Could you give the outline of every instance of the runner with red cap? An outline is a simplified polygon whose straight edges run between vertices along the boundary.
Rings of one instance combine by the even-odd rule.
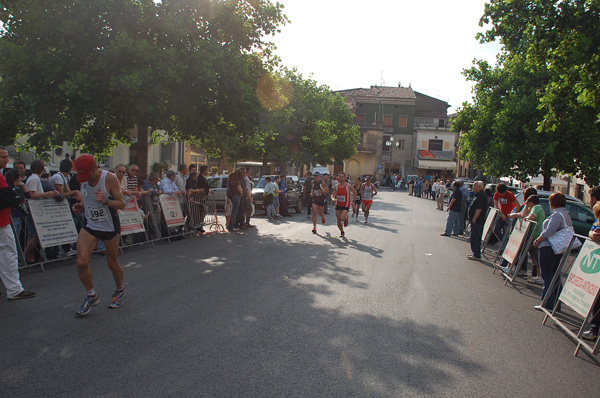
[[[99,240],[103,241],[106,247],[106,254],[108,266],[112,272],[116,287],[109,308],[121,308],[125,294],[123,283],[123,270],[118,261],[118,254],[120,226],[117,209],[123,209],[125,205],[117,177],[113,174],[107,171],[99,169],[95,159],[92,155],[84,154],[76,158],[77,179],[81,184],[81,192],[83,203],[78,203],[73,206],[73,211],[77,214],[84,210],[84,225],[80,231],[77,243],[77,265],[79,277],[88,293],[81,307],[75,312],[79,316],[85,316],[90,312],[91,308],[99,303],[99,298],[93,287],[93,279],[90,264],[91,255]]]

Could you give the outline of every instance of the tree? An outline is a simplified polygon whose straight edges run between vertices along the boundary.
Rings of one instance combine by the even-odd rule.
[[[274,60],[271,56],[272,45],[264,37],[276,33],[278,25],[287,22],[280,4],[272,4],[266,0],[164,0],[157,4],[151,0],[53,1],[16,0],[2,2],[0,18],[4,25],[0,40],[0,140],[9,142],[19,135],[27,135],[29,145],[41,152],[66,141],[85,151],[103,154],[118,142],[131,143],[130,130],[137,127],[137,163],[146,171],[149,131],[166,130],[171,138],[199,142],[215,155],[223,144],[236,139],[239,134],[250,136],[255,130],[257,105],[255,89],[258,78]]]
[[[330,164],[337,163],[354,155],[360,139],[359,127],[354,124],[353,114],[340,96],[333,94],[327,86],[320,86],[313,80],[304,78],[294,70],[284,70],[279,73],[268,74],[261,77],[258,89],[258,96],[262,106],[259,115],[260,120],[257,135],[258,139],[252,143],[238,141],[238,145],[230,148],[229,158],[261,158],[263,162],[272,161],[301,164],[310,163]]]
[[[586,0],[551,1],[547,0],[523,0],[513,1],[491,0],[479,24],[490,24],[490,29],[478,36],[481,42],[499,40],[504,47],[496,68],[477,61],[477,67],[465,72],[467,78],[476,82],[473,105],[465,104],[453,126],[454,131],[463,130],[461,156],[473,159],[475,164],[494,174],[514,175],[521,179],[541,172],[544,176],[544,188],[549,190],[551,169],[583,177],[589,185],[597,184],[600,179],[600,169],[595,155],[600,148],[600,135],[598,119],[600,115],[600,89],[599,82],[600,60],[595,43],[600,41],[599,1]]]

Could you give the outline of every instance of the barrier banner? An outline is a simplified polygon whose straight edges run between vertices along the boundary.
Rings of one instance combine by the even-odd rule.
[[[183,215],[180,204],[179,203],[178,196],[174,195],[166,194],[161,194],[159,198],[163,214],[167,227],[174,227],[184,225],[185,221]]]
[[[29,209],[36,228],[36,229],[42,248],[51,247],[60,245],[73,243],[77,241],[78,235],[70,208],[68,201],[66,200],[58,202],[53,199],[39,199],[35,200],[28,200]]]
[[[515,224],[515,225],[510,235],[509,239],[501,257],[508,261],[508,263],[513,264],[526,236],[526,233],[528,229],[528,223],[524,222],[519,222]]]
[[[482,240],[485,240],[492,227],[492,223],[494,222],[496,215],[498,212],[498,210],[494,208],[489,208],[489,211],[486,218],[484,225],[482,236]]]
[[[559,298],[559,300],[566,304],[579,314],[586,317],[591,309],[598,294],[600,283],[600,245],[590,240],[586,240],[575,260],[572,266],[566,282]]]
[[[137,204],[135,197],[129,197],[125,204],[125,208],[118,211],[119,218],[121,227],[121,235],[127,235],[141,232],[145,232],[145,230],[142,217]]]

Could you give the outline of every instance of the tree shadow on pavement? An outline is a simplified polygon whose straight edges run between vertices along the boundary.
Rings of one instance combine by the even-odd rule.
[[[467,374],[474,379],[490,376],[486,368],[462,354],[470,344],[458,330],[408,318],[369,314],[351,304],[353,300],[369,300],[368,279],[355,263],[340,261],[340,254],[353,260],[361,251],[380,258],[382,251],[351,240],[338,246],[262,235],[246,236],[219,234],[206,239],[198,238],[129,251],[119,258],[126,265],[125,284],[128,294],[123,308],[110,311],[106,307],[114,286],[104,258],[93,260],[94,280],[102,302],[86,318],[76,318],[73,313],[84,293],[74,269],[65,268],[28,276],[28,283],[38,289],[38,298],[13,305],[1,303],[3,337],[0,346],[5,362],[13,365],[0,370],[2,396],[122,396],[283,397],[365,397],[432,396],[445,394],[450,387],[460,391],[457,379]]]

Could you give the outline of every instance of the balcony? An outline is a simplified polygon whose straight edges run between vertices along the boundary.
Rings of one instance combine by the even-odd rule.
[[[375,153],[376,151],[376,144],[362,144],[357,147],[357,148],[359,152],[368,153]]]

